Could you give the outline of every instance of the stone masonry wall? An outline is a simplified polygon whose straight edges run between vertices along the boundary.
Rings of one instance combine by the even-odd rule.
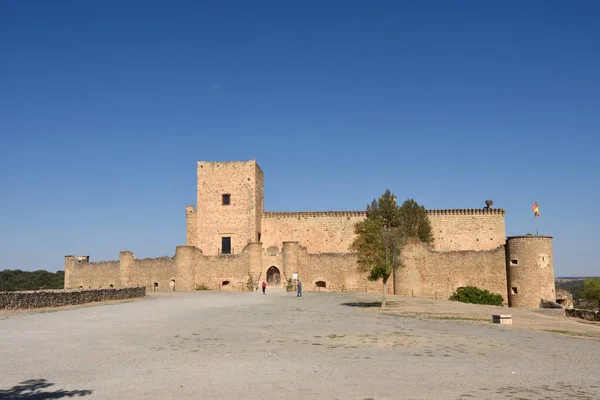
[[[82,261],[77,263],[71,268],[64,266],[69,269],[69,278],[70,284],[66,284],[65,288],[70,289],[83,288],[81,289],[96,288],[108,288],[112,287],[116,288],[121,286],[119,266],[119,261],[108,261],[94,262]]]
[[[135,260],[132,268],[131,279],[132,284],[140,286],[146,286],[148,291],[173,291],[171,280],[176,284],[176,271],[174,259],[169,257],[161,257],[159,258],[151,258]]]
[[[394,277],[396,294],[400,295],[444,299],[448,299],[458,287],[473,286],[503,295],[504,303],[508,304],[505,253],[505,246],[500,246],[493,250],[485,251],[451,251],[445,252],[432,250],[422,243],[414,243],[406,246],[402,252],[402,259],[404,266],[397,269]]]
[[[274,246],[280,246],[283,241],[298,241],[300,245],[307,248],[310,253],[344,253],[349,252],[349,246],[355,238],[354,225],[366,218],[366,211],[333,211],[331,212],[264,212],[262,216],[262,241],[265,247]],[[492,250],[505,243],[505,229],[504,210],[498,209],[466,209],[464,210],[428,210],[427,214],[430,220],[435,240],[432,249],[449,251],[460,250]]]
[[[357,270],[356,256],[351,253],[329,253],[313,254],[307,253],[306,249],[301,249],[299,256],[299,277],[303,284],[303,291],[339,291],[362,292],[381,292],[382,286],[381,281],[375,282],[368,281],[366,273],[359,273]],[[391,278],[388,282],[388,293],[392,294],[391,283]],[[325,282],[325,288],[317,286],[317,282]]]
[[[262,216],[262,232],[261,241],[266,249],[271,246],[281,247],[283,241],[298,241],[300,246],[307,248],[310,253],[320,253],[324,252],[345,253],[349,252],[349,246],[354,238],[354,224],[365,219],[366,213],[358,211],[344,211],[342,212],[264,212]]]
[[[504,210],[500,209],[458,209],[456,210],[428,210],[427,214],[430,220],[435,240],[432,247],[436,250],[452,251],[463,250],[489,250],[494,249],[504,244],[506,240]]]
[[[566,316],[569,317],[578,318],[591,321],[600,321],[600,311],[596,311],[579,309],[566,309],[565,312]]]
[[[230,290],[243,291],[249,278],[249,254],[244,249],[241,253],[230,255],[206,256],[200,255],[195,271],[196,286],[204,285],[212,290]],[[229,283],[224,285],[224,281]]]
[[[146,287],[125,287],[123,288],[95,289],[55,290],[28,291],[14,292],[0,292],[0,309],[27,309],[73,305],[110,300],[119,300],[142,297],[146,295]]]

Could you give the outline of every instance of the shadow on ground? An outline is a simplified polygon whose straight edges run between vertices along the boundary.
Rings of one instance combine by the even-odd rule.
[[[375,307],[380,308],[381,306],[381,301],[376,301],[374,302],[351,302],[341,303],[341,305],[353,307],[364,308],[370,308]],[[392,304],[389,302],[387,302],[387,306],[389,306]]]
[[[69,391],[61,389],[53,391],[47,391],[43,390],[55,385],[54,384],[44,379],[33,379],[24,381],[9,389],[0,389],[0,399],[12,399],[17,400],[22,399],[33,400],[54,399],[58,399],[66,397],[79,397],[93,394],[91,390],[75,390]]]

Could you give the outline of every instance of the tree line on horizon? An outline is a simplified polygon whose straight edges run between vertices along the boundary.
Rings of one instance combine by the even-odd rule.
[[[60,270],[54,273],[45,270],[29,271],[23,271],[18,269],[14,270],[10,270],[6,270],[0,271],[0,291],[26,291],[33,290],[56,289],[64,289],[64,271]]]

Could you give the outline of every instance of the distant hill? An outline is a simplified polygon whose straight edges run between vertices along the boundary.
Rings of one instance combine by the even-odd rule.
[[[0,271],[0,291],[20,291],[31,290],[54,289],[60,289],[64,288],[64,271],[58,271],[55,273],[43,270],[33,271],[23,271],[16,269],[18,270],[6,270]]]

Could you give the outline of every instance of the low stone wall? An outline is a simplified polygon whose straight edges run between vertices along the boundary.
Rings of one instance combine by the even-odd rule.
[[[0,309],[29,309],[49,307],[56,307],[81,304],[111,300],[119,300],[142,297],[146,295],[146,286],[136,286],[134,287],[113,288],[99,289],[73,289],[51,290],[29,291],[0,292]]]
[[[595,311],[579,309],[566,309],[565,312],[568,317],[578,318],[587,320],[592,321],[600,321],[600,311]]]

